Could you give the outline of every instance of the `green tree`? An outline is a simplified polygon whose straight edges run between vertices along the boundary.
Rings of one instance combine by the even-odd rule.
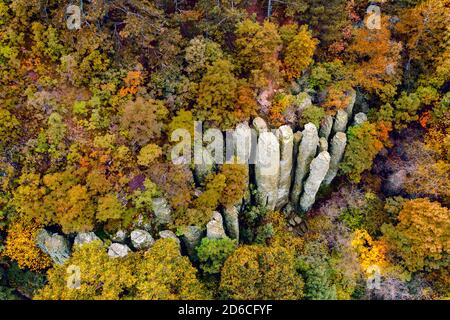
[[[343,174],[347,175],[351,181],[358,183],[361,178],[361,174],[372,167],[372,163],[375,157],[383,147],[383,143],[379,140],[376,126],[369,122],[364,122],[363,124],[355,126],[349,128],[347,133],[348,141],[345,151],[343,160],[340,164],[340,168]]]
[[[196,248],[201,269],[208,274],[219,274],[225,261],[232,252],[236,249],[237,241],[227,237],[222,239],[213,239],[203,238],[201,244]]]

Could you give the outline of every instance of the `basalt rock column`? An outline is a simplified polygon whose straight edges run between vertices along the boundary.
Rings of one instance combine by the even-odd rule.
[[[325,138],[327,141],[329,137],[333,126],[333,118],[331,115],[327,115],[322,119],[319,132],[319,136]]]
[[[323,180],[325,176],[328,171],[330,162],[330,154],[326,151],[322,151],[317,157],[313,159],[310,165],[310,173],[304,185],[304,191],[301,197],[300,202],[300,206],[301,210],[305,212],[308,211],[315,201],[315,197]]]
[[[278,184],[278,196],[276,206],[276,210],[280,209],[284,206],[289,202],[289,195],[291,184],[292,165],[293,163],[293,132],[290,126],[284,125],[278,129],[277,134],[279,138],[280,146],[280,174]]]
[[[329,169],[324,179],[324,184],[329,185],[336,176],[339,168],[339,164],[343,157],[347,141],[346,134],[342,132],[338,132],[331,141],[330,146],[330,157],[331,157]]]
[[[347,112],[343,110],[338,110],[336,115],[333,127],[333,133],[341,132],[345,132],[347,127],[348,119],[349,118]]]
[[[297,158],[297,162],[295,172],[295,179],[291,194],[291,201],[293,206],[297,207],[299,201],[300,195],[303,189],[303,182],[308,173],[310,164],[316,153],[318,144],[319,142],[319,138],[316,126],[311,123],[307,123],[302,133],[302,139],[299,148]]]
[[[259,136],[256,152],[255,175],[258,193],[257,200],[259,205],[265,206],[269,210],[274,210],[275,208],[278,197],[278,183],[280,171],[280,151],[278,139],[272,132],[261,132]]]

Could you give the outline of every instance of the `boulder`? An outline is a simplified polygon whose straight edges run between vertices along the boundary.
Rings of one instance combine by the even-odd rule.
[[[157,224],[162,225],[168,224],[172,222],[172,213],[171,208],[167,201],[165,197],[161,197],[157,198],[152,199],[152,209],[155,216],[155,220]]]
[[[221,239],[225,237],[227,237],[226,236],[223,224],[223,220],[222,216],[219,212],[215,211],[213,213],[212,219],[208,222],[206,226],[207,234],[207,238],[212,239]]]
[[[97,235],[93,232],[82,232],[77,234],[74,240],[74,244],[77,245],[82,245],[96,240],[100,240],[100,238],[96,236]]]
[[[300,202],[300,206],[301,210],[305,212],[309,210],[315,201],[315,197],[325,176],[328,171],[330,162],[330,154],[326,151],[322,151],[317,157],[313,159],[310,165],[310,172],[308,177],[304,185],[304,191],[301,197]]]
[[[294,207],[297,207],[299,201],[300,195],[303,189],[303,182],[307,175],[309,170],[309,166],[316,153],[318,144],[319,142],[319,138],[316,126],[311,123],[307,123],[302,133],[302,139],[299,147],[296,166],[295,173],[295,180],[294,184],[292,188],[291,197],[291,201]]]
[[[327,115],[322,119],[319,132],[319,136],[325,138],[328,142],[328,139],[331,133],[333,125],[333,118],[331,115]]]
[[[279,139],[280,147],[280,171],[278,185],[278,196],[276,204],[276,209],[278,210],[285,206],[289,201],[289,195],[291,184],[292,176],[293,154],[293,147],[294,141],[293,132],[290,126],[284,125],[278,129],[277,134]]]
[[[118,243],[113,243],[109,246],[108,251],[108,256],[110,256],[112,258],[120,258],[124,257],[131,251],[129,247],[127,245]]]
[[[178,237],[177,237],[175,233],[169,230],[162,230],[164,231],[160,231],[158,235],[159,235],[159,237],[163,239],[167,238],[174,239],[180,246],[180,241]]]
[[[347,127],[348,119],[348,115],[346,111],[342,110],[338,110],[336,114],[335,119],[333,126],[333,130],[332,130],[334,134],[338,132],[345,132]]]
[[[61,235],[54,233],[50,233],[43,228],[38,234],[36,240],[36,244],[44,253],[48,254],[55,264],[62,265],[70,256],[69,242]]]
[[[330,162],[329,169],[324,179],[323,184],[329,185],[336,176],[339,168],[339,164],[343,157],[347,141],[346,134],[342,132],[338,132],[332,139],[330,145],[330,158],[331,158]]]
[[[150,248],[154,243],[155,242],[153,238],[150,233],[144,230],[137,229],[132,231],[130,236],[133,247],[138,250],[145,250]]]
[[[239,239],[239,218],[238,220],[239,211],[237,206],[229,206],[223,210],[223,214],[226,230],[229,237],[233,239]]]
[[[127,236],[127,234],[125,230],[118,230],[115,234],[110,237],[112,241],[117,242],[124,242]]]
[[[362,112],[358,112],[354,117],[353,125],[359,125],[367,121],[367,115],[364,113]]]
[[[255,176],[258,192],[257,200],[259,205],[264,206],[269,210],[274,210],[275,208],[278,197],[278,184],[280,169],[280,149],[278,140],[274,134],[270,132],[262,132],[259,137],[256,153]]]

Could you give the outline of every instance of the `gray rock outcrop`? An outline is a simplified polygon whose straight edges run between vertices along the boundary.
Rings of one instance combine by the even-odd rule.
[[[258,192],[258,204],[264,206],[269,210],[274,210],[275,208],[278,197],[278,184],[280,169],[280,149],[278,140],[274,134],[270,132],[262,132],[259,137],[256,153],[255,176]]]
[[[307,123],[302,133],[302,139],[299,147],[296,166],[295,171],[295,177],[294,184],[292,188],[291,196],[291,200],[294,207],[298,205],[300,195],[303,189],[303,182],[307,175],[309,171],[309,166],[316,153],[318,144],[319,142],[319,138],[316,126],[311,123]]]
[[[296,160],[298,155],[298,151],[302,137],[302,135],[301,131],[298,131],[294,133],[293,138],[293,165]],[[294,171],[294,168],[293,169]]]
[[[277,134],[279,139],[280,145],[280,171],[278,185],[278,195],[276,205],[276,209],[278,210],[285,206],[289,201],[289,194],[291,185],[292,177],[293,152],[293,148],[294,142],[293,132],[290,126],[284,125],[278,129]]]
[[[233,138],[234,142],[235,150],[235,155],[237,158],[237,163],[244,164],[248,164],[251,155],[252,147],[252,131],[247,122],[239,123],[236,127]]]
[[[205,150],[204,151],[201,159],[201,163],[195,164],[194,167],[194,175],[195,179],[198,184],[202,184],[205,180],[206,177],[213,171],[214,167],[214,160],[210,153]]]
[[[319,136],[325,138],[327,141],[331,133],[333,126],[333,117],[330,115],[326,115],[322,120],[320,125]]]
[[[100,240],[100,238],[96,236],[97,235],[93,232],[81,232],[77,234],[74,240],[74,245],[82,245],[96,240]]]
[[[346,93],[349,97],[350,95],[350,100],[348,104],[345,109],[345,110],[347,114],[349,119],[351,118],[356,99],[356,91],[352,89],[350,91]]]
[[[304,185],[304,191],[301,197],[300,202],[300,206],[301,210],[305,212],[308,211],[315,201],[315,197],[325,176],[328,171],[330,162],[330,154],[326,151],[322,151],[317,157],[313,159],[310,165],[310,173]]]
[[[267,132],[268,130],[268,128],[266,122],[260,117],[255,117],[253,121],[253,126],[256,131],[257,131],[258,135],[262,133],[263,132]]]
[[[320,137],[319,142],[319,153],[323,151],[328,151],[328,143],[327,139],[323,138],[325,137]]]
[[[125,230],[118,230],[115,234],[110,237],[112,241],[117,242],[124,242],[127,236],[127,234]]]
[[[345,132],[346,130],[347,125],[348,121],[348,115],[346,111],[342,110],[338,110],[335,116],[335,118],[333,126],[333,130],[332,130],[334,134],[338,132]]]
[[[219,212],[215,211],[213,213],[212,219],[207,223],[206,228],[207,234],[207,238],[212,239],[223,239],[221,238],[227,237],[226,236],[223,224],[223,220],[222,216]]]
[[[359,125],[367,121],[367,115],[365,113],[361,112],[360,112],[356,114],[355,114],[354,118],[353,125]]]
[[[61,235],[54,233],[50,233],[43,228],[38,234],[36,239],[36,243],[39,248],[45,253],[49,255],[53,262],[59,265],[63,264],[70,256],[70,252],[69,245],[68,241]]]
[[[172,211],[170,206],[166,199],[167,198],[161,197],[157,198],[152,199],[152,209],[155,216],[155,220],[157,224],[162,225],[168,224],[172,222]]]
[[[336,176],[339,168],[339,164],[341,161],[344,154],[345,149],[347,141],[346,134],[342,132],[338,132],[332,139],[330,145],[330,162],[329,169],[324,179],[324,184],[329,185]]]
[[[169,230],[162,230],[164,231],[160,231],[158,234],[160,238],[164,239],[168,238],[173,239],[177,242],[178,245],[180,245],[180,240],[176,235],[175,233]]]
[[[238,217],[239,213],[237,206],[230,206],[226,208],[225,208],[223,212],[223,216],[225,224],[225,226],[228,236],[233,239],[239,239],[239,221]]]
[[[130,235],[131,242],[134,248],[138,250],[145,250],[150,248],[154,243],[155,242],[153,238],[150,233],[144,230],[136,229],[138,230],[133,230]]]
[[[187,253],[191,259],[195,259],[196,255],[196,253],[195,248],[200,244],[202,237],[202,232],[200,228],[196,226],[186,226],[188,227],[184,228],[183,234],[181,238],[186,249]]]
[[[110,256],[112,258],[121,258],[127,256],[130,251],[131,251],[129,247],[127,245],[118,243],[113,243],[109,246],[108,251],[108,256]]]

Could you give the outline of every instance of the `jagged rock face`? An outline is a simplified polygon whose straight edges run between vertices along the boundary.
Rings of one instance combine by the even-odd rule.
[[[324,179],[324,184],[329,185],[336,176],[339,168],[339,164],[343,157],[347,141],[346,134],[342,132],[338,132],[332,139],[330,145],[330,157],[331,157],[329,169]]]
[[[356,100],[356,91],[352,89],[346,94],[350,96],[350,100],[348,105],[346,106],[345,110],[347,114],[349,119],[351,118],[353,112],[353,108]]]
[[[126,256],[131,251],[129,247],[126,245],[118,243],[114,243],[110,245],[108,249],[108,256],[110,256],[112,258],[121,258]]]
[[[354,120],[353,125],[359,125],[367,121],[367,115],[361,111],[354,116]]]
[[[160,224],[161,225],[168,224],[172,222],[171,210],[170,206],[167,201],[164,197],[161,197],[153,199],[152,204],[152,209],[155,216],[156,223]]]
[[[41,230],[37,236],[36,241],[37,246],[45,253],[49,255],[53,262],[59,265],[63,264],[70,256],[70,252],[69,245],[68,241],[61,235],[55,234],[57,233],[52,234],[44,229]]]
[[[133,230],[130,236],[133,247],[138,250],[147,249],[149,249],[154,243],[155,242],[153,238],[150,233],[144,230]]]
[[[328,143],[327,139],[326,139],[323,137],[322,136],[319,140],[319,152],[326,151],[328,151]]]
[[[304,191],[301,197],[300,202],[300,206],[301,210],[305,212],[308,211],[315,201],[315,197],[323,180],[325,176],[328,171],[330,162],[330,154],[326,151],[322,151],[317,157],[313,159],[310,165],[310,173],[304,185]]]
[[[305,128],[302,133],[302,139],[299,147],[295,172],[295,181],[292,189],[291,196],[291,200],[294,207],[298,205],[299,198],[301,193],[303,189],[303,182],[309,171],[309,166],[316,153],[318,144],[319,142],[319,138],[316,126],[311,123],[305,124]]]
[[[277,134],[279,138],[280,146],[280,172],[278,184],[278,196],[276,206],[276,210],[280,209],[286,205],[289,201],[289,193],[291,185],[291,181],[293,158],[293,148],[294,144],[293,139],[293,132],[290,126],[285,125],[278,128]]]
[[[334,134],[338,132],[345,132],[346,130],[347,125],[348,121],[348,115],[346,111],[342,110],[338,110],[336,114],[334,123],[333,128],[333,132]]]
[[[200,228],[196,226],[189,226],[185,228],[182,238],[181,238],[186,248],[187,253],[191,259],[195,259],[196,255],[196,253],[195,248],[200,244],[202,237],[202,232]]]
[[[231,206],[224,209],[223,214],[226,230],[229,237],[233,239],[239,239],[239,222],[238,218],[239,212],[237,206]]]
[[[74,240],[74,244],[77,245],[82,245],[96,240],[100,240],[100,238],[96,236],[94,232],[82,232],[77,234]]]
[[[326,115],[321,122],[319,133],[319,136],[325,138],[328,142],[328,139],[331,133],[333,125],[333,117],[330,115]]]
[[[255,130],[256,130],[258,134],[261,134],[263,132],[267,132],[268,130],[267,124],[266,123],[262,118],[258,117],[255,117],[253,121],[253,126]]]
[[[259,137],[256,153],[255,175],[258,192],[258,203],[263,206],[264,206],[269,210],[274,210],[275,208],[278,197],[278,184],[280,169],[280,149],[278,140],[274,134],[270,132],[262,132]]]
[[[162,230],[164,231],[160,231],[158,235],[159,235],[160,238],[164,239],[168,238],[173,239],[177,242],[178,245],[180,245],[180,241],[178,237],[177,237],[175,233],[169,230]]]
[[[115,234],[111,236],[111,240],[117,242],[124,242],[127,236],[127,235],[126,231],[122,230],[118,230]]]
[[[222,216],[219,212],[215,211],[213,213],[212,219],[208,222],[206,226],[207,234],[207,238],[212,239],[221,239],[225,237],[227,237],[226,236],[223,224],[223,220]]]

